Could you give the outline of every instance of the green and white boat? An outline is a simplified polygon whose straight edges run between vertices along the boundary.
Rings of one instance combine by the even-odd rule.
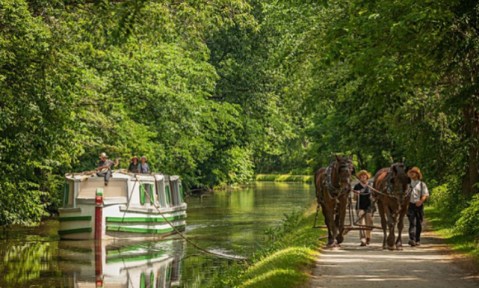
[[[148,174],[134,174],[121,170],[112,172],[112,177],[106,187],[103,178],[86,173],[67,174],[62,208],[59,209],[59,215],[60,227],[58,233],[62,239],[75,239],[75,240],[166,236],[184,230],[186,223],[186,213],[187,205],[184,201],[184,194],[182,185],[179,177],[156,173]]]

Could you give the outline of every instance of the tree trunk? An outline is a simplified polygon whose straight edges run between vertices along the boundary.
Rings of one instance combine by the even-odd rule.
[[[463,192],[468,199],[472,197],[472,195],[479,192],[479,122],[479,113],[477,109],[472,105],[471,105],[464,108],[463,111],[465,126],[466,145],[468,145],[468,149],[467,162],[466,168],[465,175],[463,179]]]

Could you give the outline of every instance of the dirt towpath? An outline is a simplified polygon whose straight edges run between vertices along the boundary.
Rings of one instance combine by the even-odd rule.
[[[307,287],[320,287],[333,288],[337,287],[374,288],[384,287],[427,288],[437,287],[468,288],[479,288],[479,278],[467,261],[451,253],[443,241],[427,229],[427,223],[421,241],[421,247],[410,247],[407,243],[407,218],[402,237],[404,251],[391,251],[382,249],[382,232],[378,228],[373,231],[371,245],[364,247],[360,246],[359,231],[350,231],[339,249],[324,249],[321,253],[312,272],[311,279]],[[379,218],[375,217],[374,224],[380,226]]]

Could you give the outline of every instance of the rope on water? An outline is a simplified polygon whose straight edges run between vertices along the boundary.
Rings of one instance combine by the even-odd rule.
[[[232,255],[228,255],[223,253],[213,252],[205,249],[199,246],[195,243],[193,242],[189,239],[170,222],[162,213],[159,208],[153,200],[153,206],[158,210],[159,214],[165,221],[179,236],[192,245],[197,249],[202,252],[219,257],[231,260],[242,261],[244,261],[248,259],[248,258],[242,256]],[[150,197],[149,193],[146,193],[147,197],[150,198]],[[150,200],[149,198],[150,202],[151,204],[151,198]]]

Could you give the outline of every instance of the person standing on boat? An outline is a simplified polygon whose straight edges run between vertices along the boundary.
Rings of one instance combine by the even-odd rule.
[[[129,164],[128,171],[131,173],[139,173],[140,171],[140,164],[138,162],[138,158],[137,156],[133,156],[131,159],[130,166]]]
[[[96,170],[97,172],[97,176],[102,177],[104,177],[105,182],[105,186],[107,186],[112,173],[111,171],[112,167],[116,167],[118,164],[119,159],[115,159],[115,161],[109,160],[107,155],[105,154],[107,153],[102,152],[99,157],[100,159]]]
[[[142,156],[140,160],[141,164],[140,162],[140,173],[150,173],[150,170],[149,165],[148,165],[146,156]]]
[[[368,186],[368,181],[371,177],[370,173],[365,170],[362,170],[357,173],[357,176],[360,182],[354,186],[353,190],[356,201],[356,208],[357,214],[360,220],[358,224],[361,225],[372,226],[373,224],[372,215],[374,208],[373,204],[371,200],[371,192]],[[359,230],[361,246],[365,246],[370,244],[371,234],[371,229],[365,229],[363,230]]]

